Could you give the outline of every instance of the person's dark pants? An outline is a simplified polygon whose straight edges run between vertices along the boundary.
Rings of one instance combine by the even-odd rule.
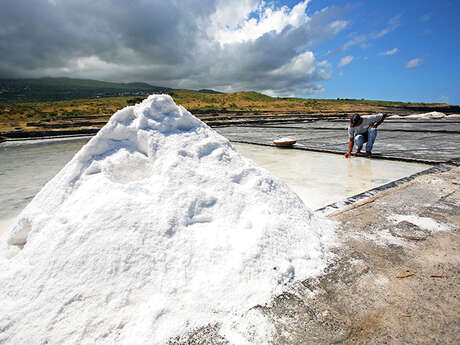
[[[363,134],[359,134],[355,136],[355,144],[358,151],[362,149],[364,143],[366,142],[366,152],[372,152],[373,145],[376,139],[377,135],[377,129],[375,128],[370,128],[367,132]]]

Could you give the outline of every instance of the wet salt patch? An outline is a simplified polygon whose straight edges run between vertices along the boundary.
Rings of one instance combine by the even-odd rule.
[[[386,246],[393,245],[403,247],[409,247],[407,248],[416,247],[411,243],[401,238],[393,236],[388,229],[378,229],[371,232],[350,232],[344,236],[357,239],[362,239],[373,243],[378,246]]]
[[[375,245],[382,246],[394,245],[404,247],[411,248],[415,247],[415,244],[407,238],[396,236],[388,229],[376,228],[378,229],[373,229],[366,232],[352,232],[344,235],[347,237],[366,240],[374,243]],[[449,226],[445,224],[428,217],[420,217],[416,215],[403,215],[393,214],[388,217],[394,228],[398,223],[406,221],[418,227],[423,231],[427,231],[431,233],[442,231],[448,231],[450,230]]]
[[[392,214],[389,219],[396,224],[400,222],[405,221],[409,222],[415,225],[424,230],[432,232],[447,231],[450,229],[448,225],[438,222],[432,218],[426,217],[422,217],[415,215],[404,215]]]

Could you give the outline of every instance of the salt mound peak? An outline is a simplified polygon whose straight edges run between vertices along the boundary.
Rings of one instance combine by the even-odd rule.
[[[235,344],[248,337],[247,333],[236,335],[240,316],[257,304],[264,304],[291,282],[320,273],[325,266],[333,236],[331,223],[312,214],[288,187],[238,153],[228,141],[174,102],[169,95],[154,95],[137,105],[116,112],[109,121],[37,195],[18,217],[0,241],[0,298],[2,305],[0,316],[0,339],[7,344],[161,344],[192,329],[210,324],[218,324],[222,335]],[[260,336],[269,340],[269,326]]]

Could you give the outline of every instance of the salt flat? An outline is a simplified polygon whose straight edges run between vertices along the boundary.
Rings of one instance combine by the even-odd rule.
[[[297,193],[310,209],[318,209],[347,198],[404,177],[423,171],[430,166],[423,164],[377,160],[360,157],[346,159],[340,155],[299,150],[235,143],[235,147],[245,156],[251,159],[257,164],[265,168],[286,183]]]

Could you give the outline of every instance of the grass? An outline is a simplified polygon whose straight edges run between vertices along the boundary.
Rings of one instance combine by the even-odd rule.
[[[419,103],[410,103],[369,100],[341,99],[334,100],[324,99],[282,98],[272,97],[255,92],[240,92],[225,94],[204,93],[190,90],[173,90],[169,92],[177,104],[182,105],[193,113],[237,111],[253,112],[268,111],[279,112],[281,117],[283,112],[320,113],[325,114],[339,112],[367,111],[372,112],[387,111],[390,106],[392,110],[401,107],[429,107],[438,108],[446,105]],[[75,121],[107,120],[113,113],[122,108],[129,105],[128,100],[132,100],[134,96],[126,96],[122,97],[89,98],[53,101],[29,102],[16,102],[0,103],[0,131],[8,131],[17,129],[26,130],[35,130],[40,129],[40,123],[53,123]]]

